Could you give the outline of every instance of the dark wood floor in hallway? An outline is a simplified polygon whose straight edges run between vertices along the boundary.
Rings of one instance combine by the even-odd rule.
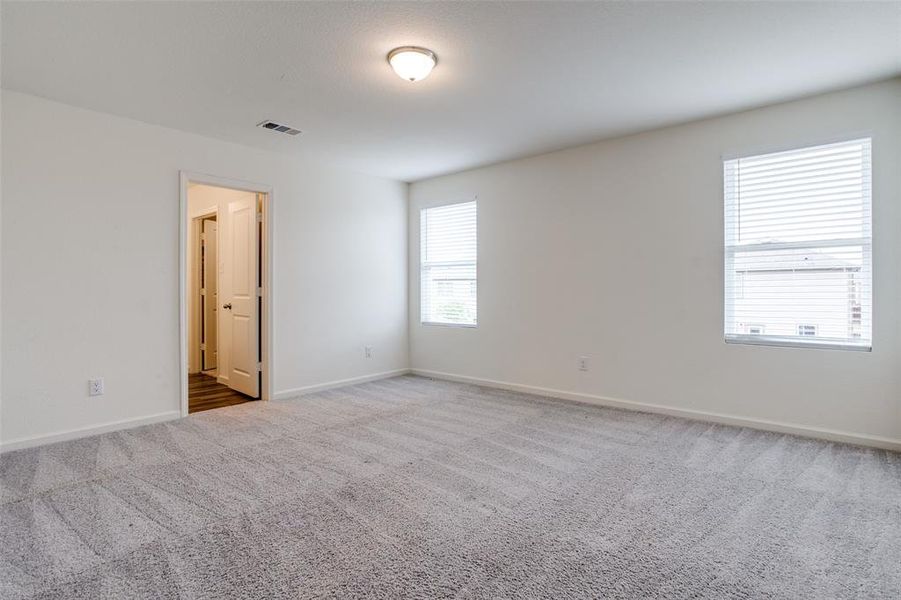
[[[216,378],[205,374],[189,374],[189,413],[192,413],[244,403],[255,399],[234,390],[218,382]]]

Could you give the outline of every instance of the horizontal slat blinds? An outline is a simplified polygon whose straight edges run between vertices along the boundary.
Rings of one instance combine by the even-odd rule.
[[[724,161],[725,207],[725,340],[737,342],[869,349],[871,345],[872,300],[871,235],[871,144],[869,138]]]
[[[473,201],[464,203],[421,209],[421,323],[472,326],[477,325],[477,203]]]

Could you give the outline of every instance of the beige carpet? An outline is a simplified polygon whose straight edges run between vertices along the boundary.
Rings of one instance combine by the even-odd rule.
[[[196,414],[181,420],[1,456],[0,589],[1,598],[254,598],[363,597],[398,598],[901,598],[901,455],[880,451],[652,415],[598,408],[416,377],[401,377],[279,402],[257,402]]]

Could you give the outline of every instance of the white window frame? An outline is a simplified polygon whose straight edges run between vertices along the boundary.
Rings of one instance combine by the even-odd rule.
[[[724,281],[724,308],[723,319],[725,343],[745,345],[871,352],[873,343],[875,300],[873,291],[875,287],[875,271],[873,265],[873,234],[872,169],[873,137],[869,131],[861,134],[822,141],[801,143],[779,147],[739,153],[731,153],[722,157],[724,184],[724,196],[723,200],[725,233],[724,242],[724,270],[727,278],[729,272],[734,270],[734,255],[737,250],[783,250],[795,248],[805,248],[813,245],[819,248],[826,247],[862,247],[863,263],[869,265],[870,287],[870,303],[869,308],[870,340],[866,345],[847,342],[822,341],[815,338],[809,341],[800,336],[793,339],[771,337],[764,334],[743,334],[729,333],[726,328],[730,310],[729,302],[730,298],[726,291],[728,280]],[[828,241],[772,243],[740,246],[736,245],[725,214],[727,200],[725,196],[726,166],[728,162],[743,158],[815,147],[832,144],[849,143],[864,140],[868,141],[870,171],[869,176],[865,181],[864,188],[866,196],[864,222],[865,230],[869,235],[863,238]],[[741,281],[742,293],[745,287]]]
[[[428,262],[423,259],[424,250],[422,240],[423,217],[425,212],[430,209],[471,203],[475,204],[476,214],[476,231],[478,232],[478,199],[474,198],[468,200],[425,206],[420,209],[420,252],[419,256],[420,268],[419,294],[420,316],[420,326],[474,329],[478,328],[479,319],[478,315],[479,311],[479,269],[478,265],[479,255],[478,233],[476,234],[476,261],[444,261]],[[475,299],[476,313],[475,323],[461,323],[428,321],[424,319],[423,306],[426,274],[427,270],[433,267],[464,266],[475,265],[476,273],[476,295]]]

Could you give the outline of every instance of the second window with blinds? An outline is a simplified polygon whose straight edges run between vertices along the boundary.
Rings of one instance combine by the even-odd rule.
[[[869,138],[730,160],[724,162],[725,194],[725,334],[726,342],[867,350],[871,348],[872,299],[871,238],[871,146]]]
[[[421,274],[421,323],[428,325],[442,325],[472,327],[477,326],[477,203],[473,201],[421,209],[420,215],[421,235],[420,252]]]

